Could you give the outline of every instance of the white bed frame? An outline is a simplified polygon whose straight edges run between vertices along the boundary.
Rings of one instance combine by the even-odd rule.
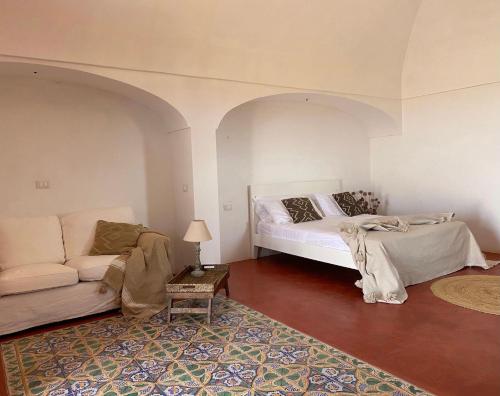
[[[250,185],[248,189],[249,197],[249,211],[250,221],[251,249],[253,258],[258,258],[262,248],[268,249],[323,262],[353,269],[357,269],[350,252],[338,250],[333,248],[323,247],[300,242],[287,240],[258,234],[256,228],[258,218],[255,213],[255,199],[260,197],[269,196],[299,196],[304,194],[319,193],[333,193],[342,191],[342,181],[338,179],[334,180],[295,182],[286,183]]]

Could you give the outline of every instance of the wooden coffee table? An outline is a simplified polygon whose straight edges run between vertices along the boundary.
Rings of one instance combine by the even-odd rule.
[[[189,273],[193,270],[189,266],[167,283],[166,290],[166,295],[168,299],[167,312],[167,323],[170,323],[172,314],[193,313],[207,313],[207,323],[210,324],[211,317],[212,299],[221,288],[225,288],[226,296],[229,296],[229,292],[228,279],[230,274],[229,265],[204,265],[205,274],[200,277],[194,277]],[[182,300],[191,299],[189,300],[208,299],[208,307],[173,307],[173,301],[177,299]]]

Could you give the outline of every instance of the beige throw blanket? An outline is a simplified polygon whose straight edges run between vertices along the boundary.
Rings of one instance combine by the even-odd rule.
[[[379,216],[354,218],[340,225],[341,236],[349,246],[354,260],[363,278],[355,284],[363,289],[364,301],[368,303],[382,302],[400,304],[407,300],[406,286],[423,282],[457,271],[467,266],[489,267],[484,258],[472,234],[464,222],[452,221],[454,213],[438,213],[436,214],[393,217],[389,216]]]
[[[170,241],[167,236],[151,231],[143,231],[138,239],[137,246],[124,253],[112,261],[103,279],[103,286],[100,291],[105,291],[106,287],[113,289],[121,299],[122,311],[124,315],[141,318],[148,318],[166,308],[165,284],[171,279],[173,275],[169,259],[170,253]]]

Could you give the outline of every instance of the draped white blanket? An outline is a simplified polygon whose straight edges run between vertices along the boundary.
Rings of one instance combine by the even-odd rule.
[[[459,270],[467,266],[477,266],[487,269],[491,264],[486,262],[474,237],[465,223],[453,220],[453,213],[436,213],[438,214],[403,216],[398,217],[384,216],[370,218],[352,219],[340,225],[340,232],[344,240],[348,245],[362,278],[355,284],[363,289],[364,301],[368,303],[380,302],[402,304],[408,297],[405,286],[424,282]]]

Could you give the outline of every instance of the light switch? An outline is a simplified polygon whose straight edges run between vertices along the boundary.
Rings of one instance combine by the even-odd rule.
[[[183,184],[182,186],[182,190],[183,192],[187,192],[189,191],[189,187],[188,184]]]
[[[50,189],[50,184],[49,180],[36,180],[35,183],[35,188],[38,189]]]

